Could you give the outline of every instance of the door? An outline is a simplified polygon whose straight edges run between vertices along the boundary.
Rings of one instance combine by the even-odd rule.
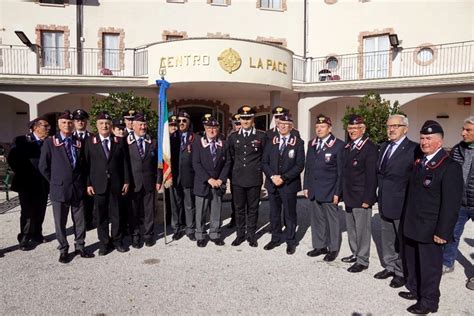
[[[390,51],[390,46],[388,34],[384,35],[378,36],[365,37],[363,42],[364,46],[363,48],[364,54],[363,60],[364,64],[364,79],[380,78],[384,78],[388,77],[389,73]]]
[[[207,114],[211,113],[219,122],[221,127],[220,128],[220,133],[225,134],[226,132],[226,125],[224,121],[224,113],[222,110],[207,106],[199,105],[186,105],[178,107],[178,113],[182,110],[188,113],[191,117],[191,130],[196,133],[203,134],[204,128],[202,123],[202,119],[206,113]]]

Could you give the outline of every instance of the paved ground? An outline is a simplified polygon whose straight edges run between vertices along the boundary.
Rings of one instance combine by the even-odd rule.
[[[0,260],[0,314],[8,315],[19,314],[202,314],[307,314],[362,315],[408,314],[405,310],[411,303],[398,297],[398,290],[388,287],[389,280],[374,280],[373,275],[381,269],[376,247],[379,237],[378,214],[373,214],[373,236],[370,269],[355,275],[345,271],[348,266],[338,259],[349,254],[346,233],[344,232],[340,255],[336,261],[330,264],[323,262],[321,257],[314,259],[306,256],[306,252],[311,249],[308,206],[306,200],[298,200],[298,235],[301,240],[294,256],[288,256],[283,245],[271,251],[264,251],[263,247],[270,239],[269,233],[263,234],[259,240],[259,248],[255,249],[245,244],[237,248],[229,245],[235,237],[235,232],[224,229],[226,246],[218,247],[211,243],[202,250],[186,238],[165,245],[160,228],[157,245],[151,248],[134,249],[124,254],[113,252],[107,256],[90,259],[75,258],[67,265],[57,263],[58,255],[57,244],[54,239],[52,213],[49,207],[44,229],[51,241],[27,252],[19,251],[16,242],[19,218],[19,207],[0,215],[0,247],[5,255]],[[443,277],[441,288],[442,295],[439,315],[465,315],[474,314],[473,305],[474,292],[465,288],[466,274],[474,275],[473,266],[474,224],[468,223],[465,230],[455,271]],[[260,223],[264,232],[268,217],[268,202],[263,202],[261,208]],[[88,247],[97,254],[96,232],[92,231],[87,236]],[[226,202],[224,216],[228,217],[230,204]],[[70,234],[69,239],[72,244],[73,238]]]

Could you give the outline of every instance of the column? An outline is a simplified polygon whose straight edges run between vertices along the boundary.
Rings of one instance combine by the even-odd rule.
[[[38,104],[36,103],[31,103],[30,101],[29,106],[29,119],[30,121],[38,117]]]
[[[280,105],[281,105],[281,92],[279,91],[270,91],[270,103],[271,109],[272,109]]]

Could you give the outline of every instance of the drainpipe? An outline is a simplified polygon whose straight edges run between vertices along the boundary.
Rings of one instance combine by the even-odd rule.
[[[307,28],[308,30],[307,23],[308,23],[307,18],[308,11],[307,4],[307,0],[304,0],[304,44],[303,42],[304,49],[303,54],[303,58],[306,59],[307,55]]]
[[[77,62],[77,73],[82,75],[83,71],[83,46],[82,48],[83,42],[82,43],[83,33],[83,0],[76,0],[76,26],[77,34],[76,32]]]

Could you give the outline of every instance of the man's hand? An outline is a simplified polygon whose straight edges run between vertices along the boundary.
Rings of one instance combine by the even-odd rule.
[[[211,178],[208,180],[209,185],[213,188],[217,188],[218,187],[217,185],[217,181],[215,179]]]
[[[308,198],[308,190],[303,190],[303,191],[305,198]]]
[[[219,188],[222,184],[223,183],[222,180],[218,179],[216,180],[217,188]]]
[[[434,242],[438,244],[446,244],[447,242],[447,241],[435,235],[433,237]]]
[[[161,183],[156,183],[156,190],[157,192],[161,189],[162,185]]]
[[[337,205],[339,202],[339,197],[336,195],[334,195],[333,198],[333,202],[332,203]]]
[[[122,195],[126,195],[128,193],[129,185],[130,184],[124,184],[122,188]]]
[[[274,186],[279,186],[283,184],[283,180],[282,180],[280,175],[275,175],[271,177],[272,182],[276,185]]]
[[[95,195],[95,192],[92,186],[88,186],[87,189],[87,191],[88,195],[92,196]]]
[[[362,203],[362,208],[367,209],[371,206],[370,205],[366,203]]]

